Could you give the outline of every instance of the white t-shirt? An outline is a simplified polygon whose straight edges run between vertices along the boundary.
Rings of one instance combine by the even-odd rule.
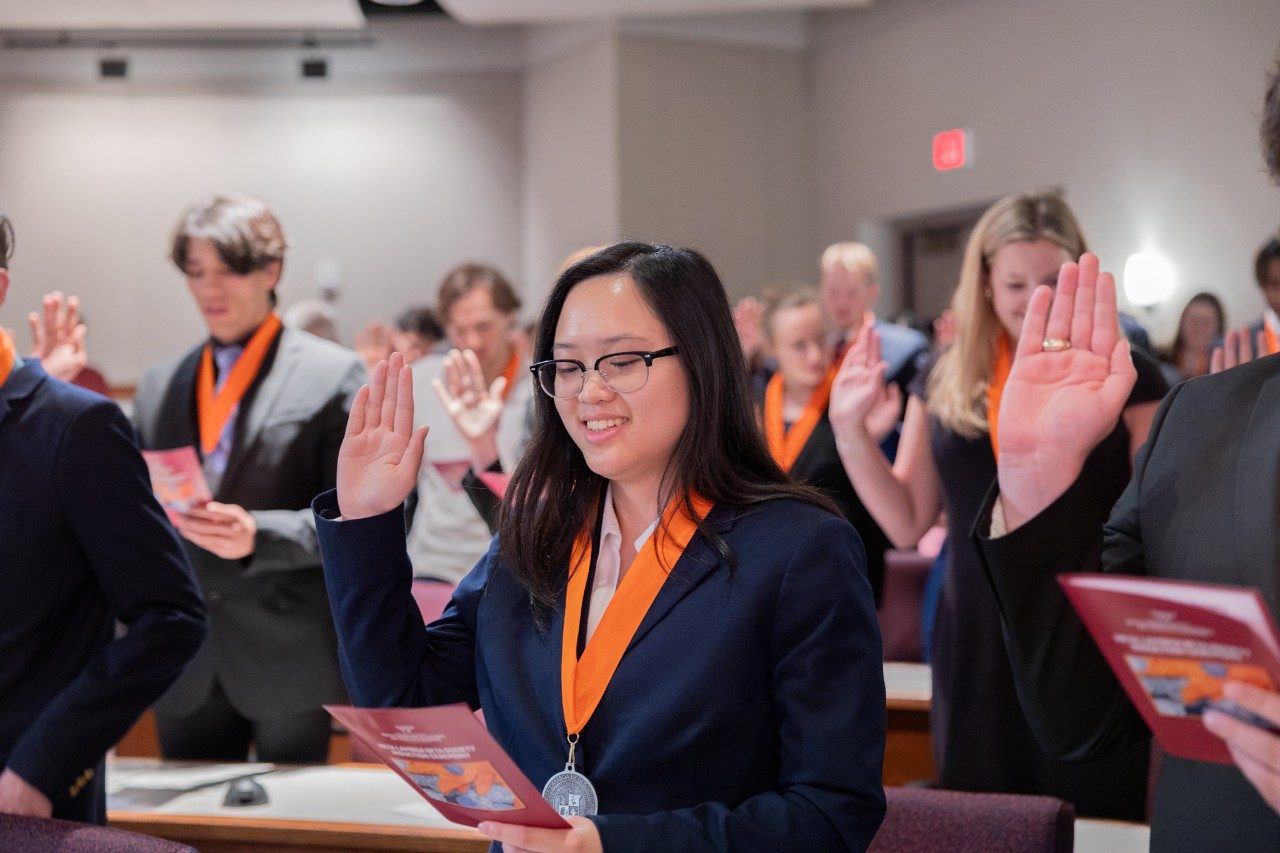
[[[429,429],[424,459],[418,478],[418,504],[409,535],[407,546],[415,577],[430,577],[456,583],[471,570],[490,545],[491,533],[459,483],[471,464],[468,446],[444,410],[432,385],[432,379],[443,379],[443,355],[430,353],[412,364],[415,407],[415,426],[427,425]],[[523,362],[518,368],[499,423],[497,442],[500,460],[505,471],[512,472],[524,447],[533,379]]]

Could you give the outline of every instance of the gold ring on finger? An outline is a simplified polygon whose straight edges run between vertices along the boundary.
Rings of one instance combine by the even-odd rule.
[[[1068,350],[1073,346],[1069,339],[1055,338],[1045,338],[1042,344],[1043,351],[1048,352],[1062,352]]]

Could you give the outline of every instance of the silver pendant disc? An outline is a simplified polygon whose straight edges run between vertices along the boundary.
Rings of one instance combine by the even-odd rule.
[[[598,813],[598,798],[592,783],[583,775],[575,771],[566,769],[552,776],[547,782],[542,792],[543,797],[562,817],[575,816],[589,817]]]

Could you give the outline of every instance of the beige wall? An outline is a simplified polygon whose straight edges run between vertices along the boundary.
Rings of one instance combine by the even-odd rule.
[[[812,177],[808,140],[808,110],[804,55],[801,51],[627,36],[620,43],[621,227],[628,236],[696,247],[707,254],[719,271],[731,296],[747,295],[781,282],[811,277],[817,261],[812,226]]]
[[[0,181],[4,205],[18,229],[18,251],[13,264],[15,289],[0,321],[13,329],[43,289],[59,288],[80,294],[91,325],[92,356],[114,382],[133,381],[147,363],[195,343],[204,335],[180,278],[165,260],[167,236],[182,209],[196,199],[217,191],[244,191],[266,198],[277,210],[291,244],[280,293],[283,305],[315,294],[317,270],[322,263],[338,263],[342,273],[341,327],[348,337],[367,319],[390,315],[407,302],[432,300],[443,270],[463,259],[486,258],[514,274],[520,266],[519,78],[508,73],[441,79],[400,93],[161,94],[46,92],[17,89],[0,92]]]
[[[557,47],[533,63],[525,76],[523,101],[525,119],[523,145],[524,192],[523,207],[525,292],[530,295],[525,315],[532,318],[565,256],[581,247],[612,242],[619,233],[619,182],[617,72],[617,42],[612,32],[592,32]]]
[[[1259,152],[1257,127],[1265,78],[1280,40],[1280,9],[1274,0],[1127,0],[1121,4],[1110,0],[892,0],[861,11],[819,14],[812,29],[813,120],[817,234],[824,242],[862,231],[876,236],[878,221],[934,209],[965,206],[1025,188],[1062,186],[1105,265],[1119,272],[1128,254],[1150,245],[1167,254],[1181,271],[1181,292],[1146,320],[1158,336],[1169,336],[1185,298],[1198,289],[1212,289],[1225,297],[1231,321],[1242,324],[1260,313],[1251,270],[1253,252],[1280,223],[1280,193],[1266,181]],[[935,132],[957,126],[971,128],[977,140],[973,167],[940,175],[930,168],[930,139]]]

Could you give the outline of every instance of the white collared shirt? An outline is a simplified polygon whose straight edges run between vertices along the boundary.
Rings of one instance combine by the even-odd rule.
[[[1269,307],[1264,310],[1264,318],[1265,322],[1275,334],[1280,335],[1280,315]]]
[[[596,557],[596,565],[588,609],[587,640],[591,639],[619,585],[621,556],[621,531],[613,505],[612,484],[607,487],[602,521],[599,552]],[[634,542],[634,549],[637,554],[656,529],[659,519],[655,520]]]

